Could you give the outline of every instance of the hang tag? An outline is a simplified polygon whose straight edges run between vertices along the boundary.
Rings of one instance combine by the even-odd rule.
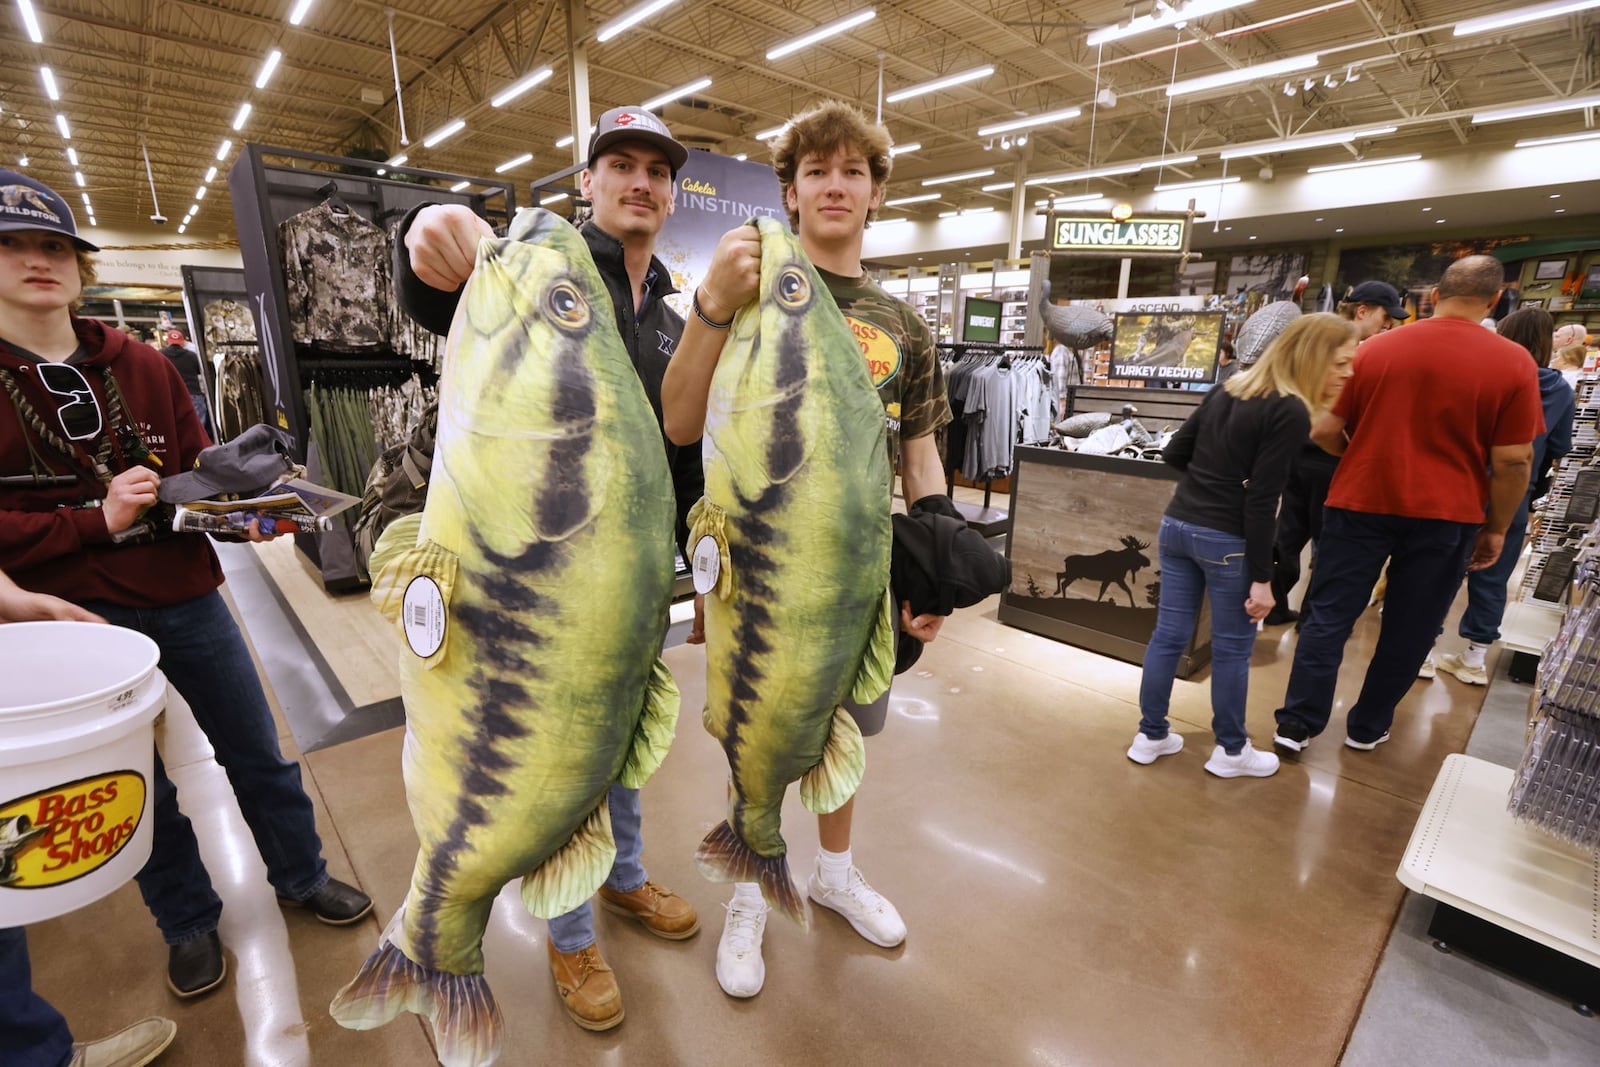
[[[720,573],[720,556],[715,538],[706,534],[697,542],[693,551],[692,568],[693,584],[696,593],[702,595],[709,594],[716,586]]]
[[[414,654],[425,659],[435,654],[443,646],[446,626],[446,611],[444,599],[438,584],[431,578],[424,575],[416,577],[408,584],[403,600],[403,626],[408,645]]]

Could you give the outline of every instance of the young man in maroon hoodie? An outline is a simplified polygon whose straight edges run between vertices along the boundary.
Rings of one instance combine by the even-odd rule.
[[[357,921],[372,908],[365,894],[328,876],[298,766],[282,757],[270,709],[243,638],[219,592],[222,570],[205,535],[173,533],[141,518],[155,502],[161,475],[189,470],[208,441],[177,369],[160,353],[99,322],[73,315],[84,285],[93,281],[93,245],[78,236],[71,210],[55,192],[22,174],[0,170],[0,412],[0,567],[24,587],[70,601],[118,625],[142,631],[160,646],[160,669],[188,703],[227,775],[281,903],[308,908],[323,921],[338,925]],[[226,970],[217,928],[223,903],[213,889],[192,830],[157,754],[151,788],[154,816],[153,855],[138,876],[139,887],[168,944],[168,986],[180,997],[196,996],[222,984]]]

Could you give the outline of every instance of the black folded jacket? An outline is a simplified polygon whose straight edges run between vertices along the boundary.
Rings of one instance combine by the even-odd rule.
[[[1010,584],[1011,563],[993,549],[981,534],[969,527],[948,496],[931,495],[916,501],[905,515],[894,514],[891,579],[896,615],[902,602],[909,601],[911,615],[950,615],[956,608],[970,606],[1006,588]],[[902,673],[918,660],[924,643],[903,631],[898,638],[895,673]]]

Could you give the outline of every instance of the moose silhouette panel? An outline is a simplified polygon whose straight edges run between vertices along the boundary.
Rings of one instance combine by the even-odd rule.
[[[1150,566],[1150,559],[1142,553],[1151,546],[1132,535],[1121,537],[1122,549],[1104,551],[1091,555],[1072,555],[1064,558],[1062,571],[1058,572],[1056,595],[1064,596],[1069,585],[1078,580],[1101,581],[1097,601],[1104,598],[1108,586],[1116,584],[1128,595],[1130,606],[1134,606],[1134,594],[1126,579],[1135,579],[1140,570]]]

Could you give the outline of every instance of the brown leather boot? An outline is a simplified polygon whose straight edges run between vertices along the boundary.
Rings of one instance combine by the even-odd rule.
[[[550,965],[556,988],[567,1012],[580,1027],[592,1031],[608,1030],[620,1024],[624,1017],[623,1001],[614,974],[601,956],[597,944],[574,953],[561,953],[547,940]]]
[[[623,893],[602,885],[598,894],[602,906],[613,913],[638,920],[651,933],[668,940],[683,940],[692,936],[700,930],[696,911],[686,900],[673,892],[647,880],[642,886],[630,893]]]

